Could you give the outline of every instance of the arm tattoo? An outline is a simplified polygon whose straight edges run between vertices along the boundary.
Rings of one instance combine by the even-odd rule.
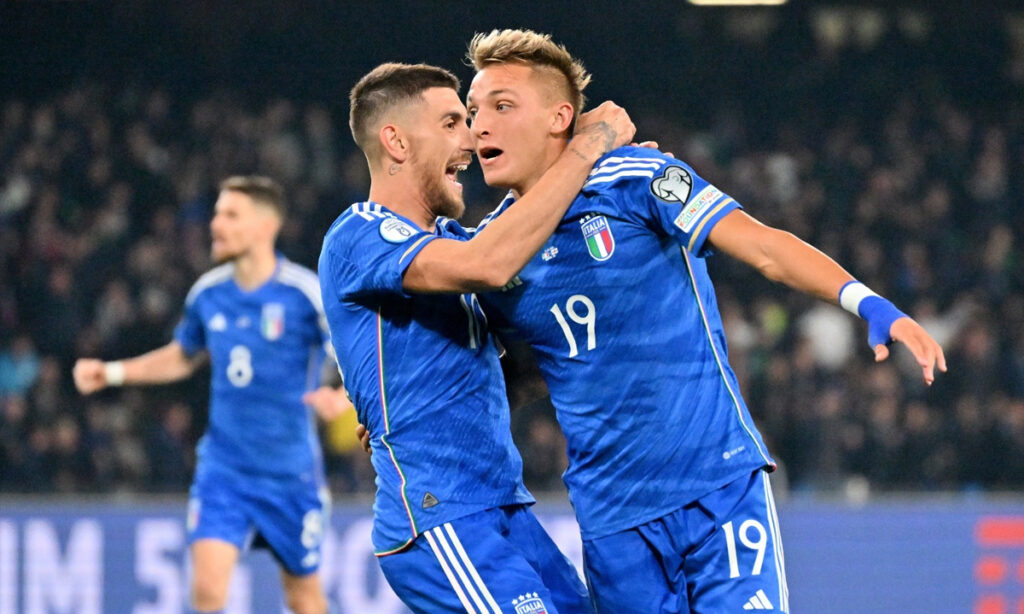
[[[581,153],[580,152],[576,147],[570,147],[570,149],[576,156],[582,160],[587,161],[589,160],[586,156]]]
[[[615,129],[606,122],[602,121],[587,126],[576,136],[585,138],[586,144],[600,146],[602,152],[606,152],[611,149],[617,136]]]

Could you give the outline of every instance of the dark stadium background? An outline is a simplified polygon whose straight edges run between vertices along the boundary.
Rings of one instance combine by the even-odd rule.
[[[292,215],[278,245],[293,260],[314,267],[324,230],[347,205],[366,196],[365,169],[347,131],[347,92],[356,79],[381,61],[429,62],[452,68],[465,84],[473,75],[461,58],[470,35],[496,27],[528,27],[551,33],[592,70],[591,102],[612,98],[632,112],[641,138],[657,140],[742,203],[755,217],[798,234],[829,253],[864,282],[917,317],[944,345],[951,370],[926,389],[905,351],[881,367],[872,363],[862,322],[770,283],[742,265],[712,258],[713,274],[730,342],[730,357],[752,412],[782,468],[775,479],[787,537],[786,510],[812,503],[820,517],[848,513],[852,504],[942,502],[942,514],[985,501],[1009,506],[1008,517],[1024,516],[1024,77],[1024,7],[1012,2],[794,2],[779,8],[707,8],[671,1],[629,2],[587,2],[173,3],[0,2],[0,521],[7,508],[68,519],[60,505],[94,501],[166,502],[182,508],[194,460],[192,448],[205,423],[207,373],[177,386],[112,391],[84,400],[71,387],[70,368],[77,356],[124,357],[166,343],[190,283],[209,266],[207,224],[218,180],[233,173],[267,173],[286,183]],[[527,485],[564,511],[562,442],[542,385],[523,348],[513,346],[507,368],[514,434],[524,455]],[[1024,598],[1024,549],[1020,527],[993,555],[1011,571],[994,575],[982,539],[966,535],[967,551],[959,551],[976,611],[994,614]],[[372,468],[353,444],[348,422],[323,429],[334,494],[357,516],[372,493]],[[471,168],[467,181],[468,219],[479,219],[499,199]]]

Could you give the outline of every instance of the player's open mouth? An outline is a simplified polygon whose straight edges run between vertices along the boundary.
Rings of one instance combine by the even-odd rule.
[[[455,163],[446,167],[445,173],[448,180],[458,185],[462,185],[457,180],[457,173],[466,170],[468,167],[468,163]]]
[[[485,164],[493,160],[502,154],[503,150],[493,147],[484,147],[479,149],[477,153],[482,165]]]

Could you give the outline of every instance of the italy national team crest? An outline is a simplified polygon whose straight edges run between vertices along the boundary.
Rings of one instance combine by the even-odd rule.
[[[615,241],[607,217],[602,215],[598,216],[589,215],[580,220],[581,229],[587,244],[589,254],[596,260],[601,261],[607,260],[612,256],[615,246]]]
[[[270,341],[275,341],[283,335],[284,329],[284,316],[285,314],[284,305],[279,303],[268,303],[262,306],[261,323],[260,329],[263,336]]]
[[[547,614],[547,610],[545,605],[536,592],[531,593],[525,593],[512,601],[516,614]]]

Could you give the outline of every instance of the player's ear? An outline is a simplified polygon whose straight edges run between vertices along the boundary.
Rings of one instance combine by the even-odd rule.
[[[571,104],[567,101],[558,103],[553,109],[551,117],[551,134],[558,135],[565,133],[567,134],[573,122],[574,114],[574,110]]]
[[[403,163],[409,157],[409,142],[401,127],[395,124],[384,124],[378,133],[378,137],[383,153],[388,157],[399,163]]]
[[[260,213],[260,223],[266,233],[272,237],[276,237],[283,225],[283,220],[280,214],[269,207],[263,206],[258,209]]]

